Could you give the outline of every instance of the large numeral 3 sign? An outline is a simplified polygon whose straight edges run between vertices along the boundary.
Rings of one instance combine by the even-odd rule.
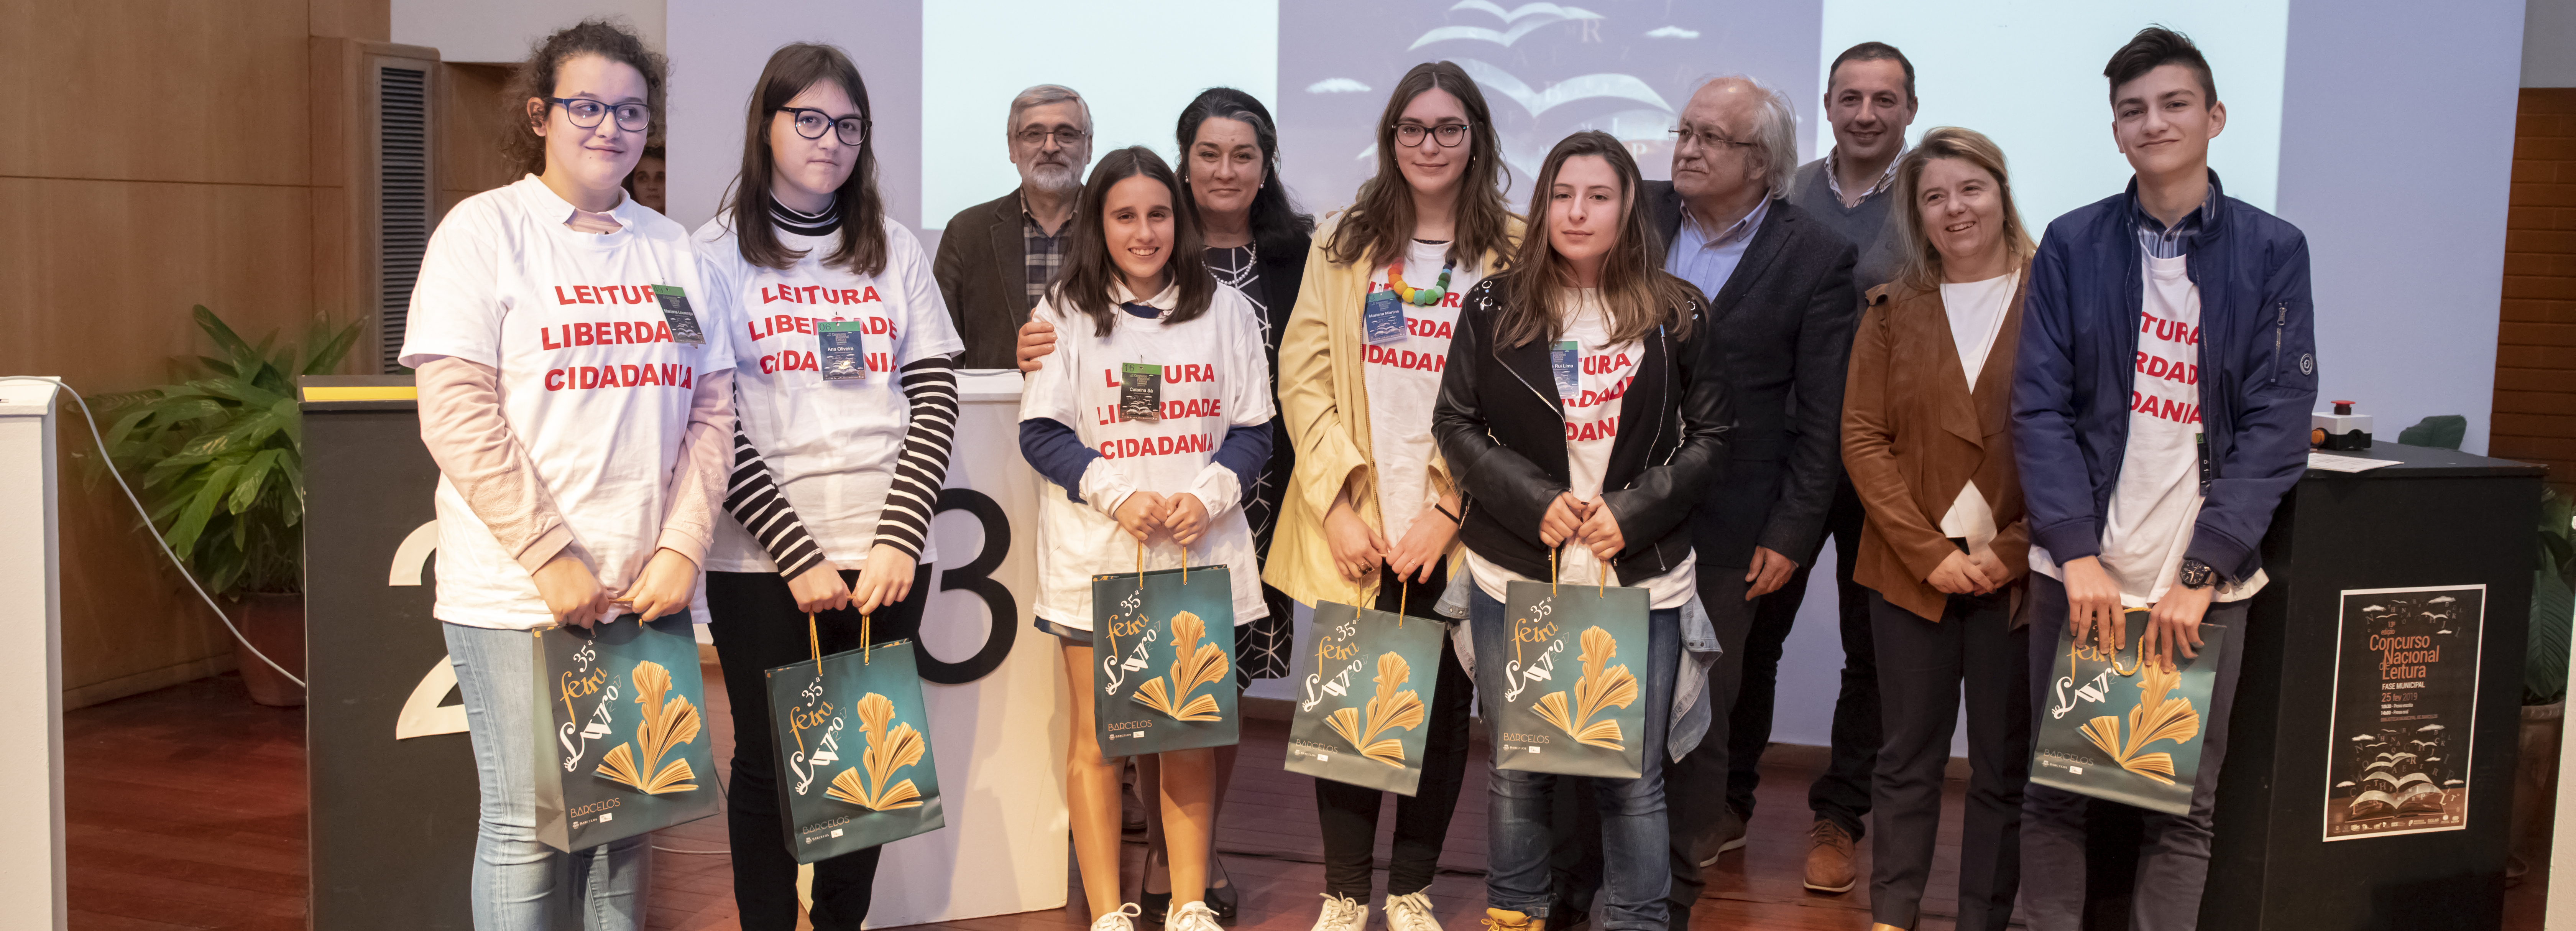
[[[982,548],[966,564],[940,572],[939,591],[970,591],[982,601],[992,621],[982,647],[964,661],[948,662],[923,651],[917,655],[922,680],[953,686],[975,681],[993,672],[1008,656],[1018,635],[1018,606],[1013,592],[990,574],[1005,560],[1012,542],[1010,522],[1001,505],[988,496],[972,489],[951,487],[941,490],[934,512],[964,511],[975,516],[983,532]],[[422,677],[406,701],[396,720],[396,740],[468,731],[463,705],[441,703],[458,683],[448,658],[443,655]],[[415,528],[395,551],[388,572],[388,586],[420,586],[428,559],[437,548],[438,524],[434,519]]]

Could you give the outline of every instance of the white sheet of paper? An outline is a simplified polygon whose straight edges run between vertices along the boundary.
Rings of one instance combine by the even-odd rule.
[[[2393,461],[2370,459],[2311,451],[2308,460],[2308,468],[2350,473],[2357,473],[2397,464]]]

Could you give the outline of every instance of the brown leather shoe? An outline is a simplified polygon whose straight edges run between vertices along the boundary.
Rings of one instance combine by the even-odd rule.
[[[1848,892],[1857,885],[1854,838],[1833,821],[1819,819],[1811,829],[1811,842],[1806,861],[1804,879],[1805,888],[1813,891],[1837,894]]]

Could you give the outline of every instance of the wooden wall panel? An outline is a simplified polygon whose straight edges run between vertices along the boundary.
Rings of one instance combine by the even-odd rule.
[[[2491,455],[2549,464],[2555,484],[2576,483],[2576,88],[2523,88],[2520,96],[2510,194]]]
[[[341,286],[320,263],[345,262],[345,243],[317,234],[323,215],[346,212],[339,165],[324,179],[314,163],[313,34],[383,42],[391,20],[388,0],[0,0],[0,159],[0,333],[0,372],[62,375],[86,395],[125,391],[186,377],[185,363],[208,348],[189,320],[190,305],[207,304],[252,339],[272,331],[296,340],[319,313],[346,322],[354,309],[316,289]],[[65,479],[62,502],[64,687],[71,706],[112,699],[232,667],[232,641],[156,548],[113,483],[106,480],[86,425],[68,416],[59,439]]]
[[[296,339],[310,319],[309,190],[299,186],[149,183],[0,177],[0,266],[0,333],[0,372],[62,375],[86,395],[174,381],[184,361],[209,349],[188,319],[191,304],[205,303],[250,339],[274,330]],[[114,483],[100,473],[97,446],[68,403],[58,441],[64,478],[61,514],[64,686],[73,706],[155,688],[230,668],[231,640],[152,543]]]
[[[301,0],[84,0],[72,2],[16,0],[0,34],[0,176],[91,178],[243,184],[305,184],[307,4]]]
[[[444,111],[438,140],[439,178],[438,212],[441,216],[456,203],[475,194],[515,182],[520,177],[508,168],[499,149],[512,125],[503,94],[511,69],[503,65],[446,63],[442,65]]]

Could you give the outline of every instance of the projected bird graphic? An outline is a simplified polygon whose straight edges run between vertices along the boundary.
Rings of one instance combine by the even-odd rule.
[[[1489,13],[1504,21],[1507,28],[1500,30],[1477,26],[1453,25],[1432,29],[1416,40],[1407,50],[1446,40],[1477,40],[1493,42],[1508,47],[1539,28],[1570,20],[1602,20],[1603,15],[1581,8],[1542,2],[1524,4],[1507,12],[1497,5],[1485,0],[1463,0],[1450,10],[1477,10]]]

